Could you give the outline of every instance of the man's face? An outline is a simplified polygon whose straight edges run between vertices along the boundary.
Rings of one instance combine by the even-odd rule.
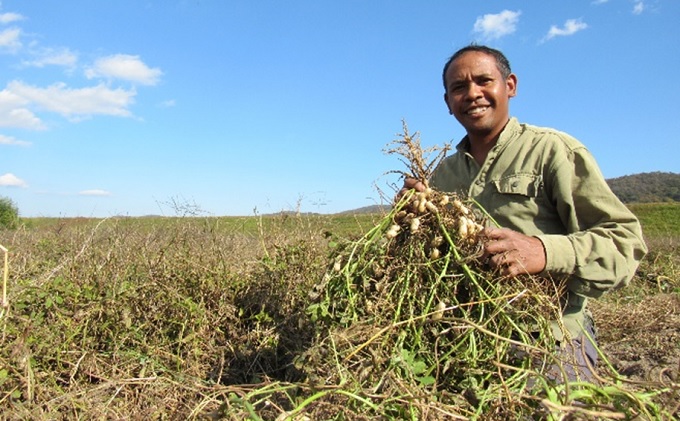
[[[497,65],[494,57],[482,52],[471,51],[465,53],[452,62],[446,72],[446,92],[444,97],[450,112],[466,130],[471,137],[480,137],[497,136],[502,130],[509,118],[509,99],[515,96],[517,79],[513,73],[507,79],[503,77]]]

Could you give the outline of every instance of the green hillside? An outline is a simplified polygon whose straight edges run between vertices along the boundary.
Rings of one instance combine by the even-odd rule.
[[[607,180],[613,192],[625,203],[638,203],[667,202],[680,201],[680,174],[668,172],[651,172],[624,176]]]

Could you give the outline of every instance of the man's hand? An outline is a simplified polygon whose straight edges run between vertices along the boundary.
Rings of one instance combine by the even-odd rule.
[[[484,255],[481,259],[486,259],[489,265],[493,267],[498,268],[501,274],[513,277],[523,274],[537,274],[543,271],[546,265],[546,261],[545,250],[542,242],[537,238],[525,235],[509,229],[487,228],[483,231],[482,235],[486,237]]]
[[[423,192],[426,188],[425,184],[414,178],[408,177],[404,179],[404,184],[401,190],[397,194],[395,202],[398,202],[401,197],[410,190],[413,189],[418,192]]]

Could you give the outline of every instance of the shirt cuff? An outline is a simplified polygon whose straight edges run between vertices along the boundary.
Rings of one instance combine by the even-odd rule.
[[[576,258],[574,249],[570,240],[567,236],[561,235],[541,235],[536,236],[543,244],[545,252],[546,264],[544,271],[552,275],[570,275],[574,273],[576,262]]]
[[[546,267],[541,275],[553,277],[567,277],[567,282],[566,286],[568,290],[580,295],[588,297],[597,298],[603,294],[603,290],[595,288],[592,283],[584,279],[574,276],[576,269],[576,257],[575,252],[569,237],[562,235],[541,235],[536,237],[543,243],[546,257]]]

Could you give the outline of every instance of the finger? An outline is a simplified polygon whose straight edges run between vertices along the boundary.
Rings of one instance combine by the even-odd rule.
[[[506,230],[500,228],[490,227],[486,227],[483,232],[483,234],[487,239],[492,240],[498,240],[506,237]]]
[[[507,268],[507,266],[503,264],[503,259],[501,255],[495,255],[490,258],[487,264],[488,268],[491,270],[496,272],[496,273],[504,275]]]
[[[511,249],[511,244],[507,241],[499,239],[495,240],[491,240],[484,243],[484,252],[491,255],[496,255],[509,252]]]
[[[507,265],[507,253],[499,253],[497,254],[492,254],[488,261],[488,262],[491,267],[498,268],[502,268]]]
[[[395,197],[395,202],[399,202],[402,198],[411,192],[415,190],[412,188],[403,187],[402,189],[398,191],[397,195]]]
[[[425,191],[425,185],[420,181],[414,178],[409,177],[404,179],[404,188],[408,190],[409,189],[414,189],[417,191]]]
[[[510,277],[516,277],[520,275],[521,274],[526,273],[521,267],[520,265],[516,264],[512,264],[510,265],[504,266],[503,269],[502,273],[507,276]]]

